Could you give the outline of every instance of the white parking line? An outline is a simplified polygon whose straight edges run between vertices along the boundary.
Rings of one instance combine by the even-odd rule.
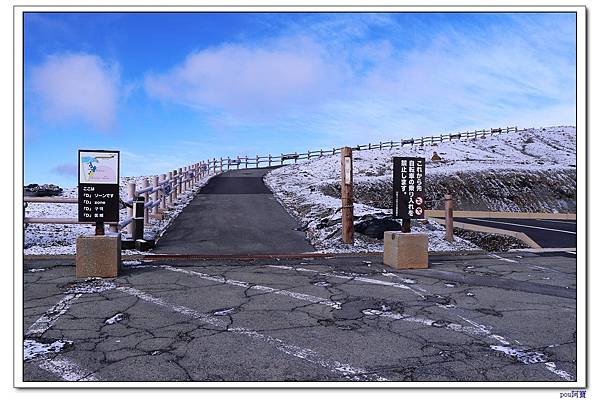
[[[445,327],[447,329],[460,331],[465,333],[469,333],[491,339],[505,345],[510,345],[511,343],[508,339],[496,334],[491,334],[492,328],[475,322],[460,315],[454,311],[450,311],[448,307],[443,305],[438,304],[438,307],[443,308],[472,325],[474,328],[465,327],[458,324],[450,324]],[[347,276],[323,272],[316,270],[304,268],[296,268],[287,266],[275,265],[265,265],[268,267],[280,269],[314,273],[325,276],[350,280],[356,280],[373,284],[396,287],[403,289],[409,289],[413,292],[424,298],[423,294],[418,292],[414,289],[401,284],[356,276]],[[363,313],[370,315],[376,315],[383,316],[388,318],[406,320],[412,322],[416,322],[432,326],[436,321],[422,318],[408,317],[402,314],[396,314],[374,310],[364,310]],[[568,372],[558,369],[553,362],[547,362],[543,365],[549,370],[565,380],[575,380]],[[501,352],[509,356],[522,353],[522,350],[501,346],[492,346],[489,347],[493,350]],[[493,254],[491,255],[510,262],[518,262],[513,260],[503,258]],[[421,289],[424,293],[428,293],[427,291],[414,285],[417,288]],[[517,358],[520,361],[528,365],[523,359]],[[508,348],[509,352],[505,351]]]
[[[487,254],[491,257],[499,259],[507,262],[514,263],[519,263],[518,261],[502,257],[498,255],[493,253],[491,253]]]
[[[196,276],[200,278],[241,287],[254,289],[266,292],[285,296],[304,301],[325,305],[335,309],[340,309],[343,304],[339,302],[335,302],[319,297],[286,290],[282,290],[260,285],[253,285],[249,283],[241,281],[225,279],[221,277],[217,277],[194,271],[182,269],[170,266],[162,265],[160,267],[173,272],[177,272]],[[377,310],[365,310],[365,315],[374,315],[392,319],[421,324],[428,326],[434,326],[437,321],[426,318],[414,317],[409,315]],[[490,334],[488,330],[482,328],[482,326],[466,327],[455,323],[451,323],[443,327],[453,331],[474,335]],[[377,281],[381,283],[386,281]]]
[[[56,357],[52,359],[47,359],[38,364],[39,368],[40,368],[59,376],[66,381],[99,381],[98,376],[82,367],[73,361],[65,357]]]
[[[525,227],[535,229],[545,230],[558,232],[576,235],[576,232],[561,230],[557,229],[547,228],[537,226],[521,224],[511,223],[506,222],[492,221],[483,219],[473,218],[466,218],[467,220],[486,222],[494,224],[498,224],[516,226]]]
[[[34,337],[39,337],[51,327],[58,319],[61,316],[67,311],[72,303],[83,294],[78,293],[76,294],[69,294],[63,297],[58,303],[53,306],[35,321],[28,329],[25,334],[25,336]]]
[[[334,360],[332,361],[326,359],[311,349],[285,343],[283,340],[266,335],[250,329],[228,327],[227,323],[210,315],[202,313],[184,306],[173,304],[163,299],[151,295],[131,287],[119,286],[116,289],[122,292],[136,297],[147,302],[157,305],[186,316],[196,319],[205,324],[212,325],[230,332],[261,340],[271,345],[281,352],[323,367],[335,373],[340,374],[349,379],[354,380],[360,379],[361,375],[376,381],[387,381],[387,379],[376,374],[369,373],[367,370]]]
[[[316,303],[321,304],[338,309],[340,308],[340,304],[323,298],[306,294],[294,292],[282,289],[278,289],[261,285],[256,285],[246,282],[228,279],[218,276],[214,276],[190,270],[182,269],[166,265],[160,265],[161,268],[174,272],[182,273],[195,276],[203,279],[230,285],[251,289],[268,293],[272,293],[282,295],[311,303]]]

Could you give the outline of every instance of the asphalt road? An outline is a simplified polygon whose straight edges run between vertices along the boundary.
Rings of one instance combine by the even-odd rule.
[[[573,220],[569,221],[563,220],[515,219],[497,219],[475,218],[455,218],[454,221],[485,226],[514,231],[522,232],[526,234],[537,243],[544,248],[576,248],[576,230],[577,222]]]
[[[378,257],[341,257],[269,261],[195,261],[127,262],[119,278],[88,280],[74,278],[74,267],[65,261],[25,261],[24,286],[24,332],[26,348],[53,350],[28,357],[23,365],[25,381],[201,381],[218,382],[345,381],[498,382],[497,387],[506,387],[506,382],[566,382],[576,378],[576,300],[575,259],[555,254],[508,253],[471,256],[432,256],[427,270],[390,271]]]
[[[153,252],[168,254],[230,254],[234,255],[253,254],[280,254],[314,252],[313,248],[302,231],[297,230],[298,224],[277,201],[272,193],[265,185],[262,178],[270,169],[269,168],[229,171],[214,177],[201,189],[199,193],[181,213],[158,241]]]

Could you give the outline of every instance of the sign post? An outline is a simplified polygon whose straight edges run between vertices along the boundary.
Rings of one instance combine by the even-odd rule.
[[[428,238],[426,233],[411,233],[410,229],[411,219],[425,219],[425,195],[424,191],[425,177],[425,159],[417,157],[393,157],[393,180],[392,213],[394,219],[402,218],[402,231],[384,231],[384,264],[400,269],[415,268],[428,268]]]
[[[121,262],[121,237],[119,233],[105,235],[104,223],[118,224],[119,218],[119,175],[120,155],[119,151],[95,150],[78,150],[78,221],[83,222],[96,223],[95,235],[82,235],[77,239],[76,250],[76,277],[101,277],[106,278],[118,276]]]
[[[353,181],[352,170],[353,172],[352,157],[352,149],[349,147],[343,147],[341,150],[341,179],[342,215],[342,238],[344,243],[349,244],[354,244],[353,206],[353,192],[352,187]]]

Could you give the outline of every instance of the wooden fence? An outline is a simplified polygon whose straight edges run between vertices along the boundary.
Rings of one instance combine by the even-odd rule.
[[[233,158],[229,157],[202,161],[149,179],[145,177],[139,189],[133,181],[127,185],[127,198],[120,201],[128,210],[127,219],[120,221],[108,222],[109,229],[114,232],[127,228],[127,234],[133,237],[133,201],[142,195],[144,203],[144,224],[148,223],[151,217],[160,218],[162,212],[175,204],[183,192],[193,189],[201,178],[234,169],[243,169],[277,166],[320,157],[339,154],[342,148],[332,148],[313,151],[309,150],[305,153],[291,153],[276,155],[250,157],[246,156]],[[470,140],[504,133],[525,131],[516,127],[496,128],[438,135],[397,141],[370,143],[353,147],[355,151],[379,149],[392,149],[407,146],[421,146],[457,140]],[[80,222],[75,218],[35,218],[24,216],[24,224],[91,224],[84,222]],[[52,197],[48,198],[39,197],[24,197],[25,210],[28,203],[78,203],[77,198]]]
[[[216,159],[208,159],[202,162],[206,166],[209,173],[218,173],[234,169],[244,169],[277,166],[292,163],[296,163],[300,160],[308,160],[325,156],[339,154],[342,148],[332,148],[330,149],[322,149],[314,151],[310,150],[304,153],[282,153],[279,155],[271,155],[250,157],[246,155],[233,158],[229,157]],[[497,128],[492,128],[488,130],[479,130],[445,134],[423,137],[419,138],[403,139],[399,141],[391,141],[365,144],[352,147],[354,151],[378,149],[381,150],[398,148],[406,146],[421,146],[457,140],[469,140],[511,132],[517,132],[526,130],[515,127]]]

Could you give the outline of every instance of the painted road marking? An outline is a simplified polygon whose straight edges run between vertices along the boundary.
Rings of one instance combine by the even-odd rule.
[[[25,336],[32,337],[41,337],[58,319],[61,316],[69,309],[70,305],[82,295],[80,292],[76,294],[69,294],[65,296],[35,321],[28,329],[25,334]]]
[[[519,263],[518,261],[502,257],[498,255],[493,253],[491,253],[487,254],[491,257],[499,259],[507,262],[514,263]]]
[[[122,292],[136,297],[147,302],[157,305],[186,316],[196,319],[203,323],[215,326],[226,331],[238,334],[263,341],[271,345],[281,352],[317,365],[318,365],[352,380],[359,380],[361,376],[377,381],[388,381],[385,378],[361,368],[337,361],[331,361],[326,359],[311,349],[285,343],[283,340],[266,335],[250,329],[229,327],[227,323],[210,315],[199,312],[181,305],[173,304],[161,298],[156,297],[131,287],[119,286],[115,289]]]
[[[296,268],[287,266],[277,265],[264,265],[267,267],[288,270],[293,270],[297,271],[304,272],[316,273],[323,276],[347,280],[353,280],[361,282],[393,287],[411,291],[412,292],[422,298],[424,298],[424,295],[420,293],[412,287],[406,285],[393,282],[379,280],[357,276],[352,276],[335,274],[304,268]]]
[[[100,380],[98,376],[82,367],[73,361],[65,357],[54,357],[56,358],[44,360],[38,364],[38,367],[59,376],[66,381],[98,381]]]
[[[441,308],[448,310],[449,312],[462,319],[474,327],[473,334],[497,341],[506,346],[496,346],[490,345],[491,349],[512,357],[515,354],[521,354],[526,350],[523,350],[508,347],[504,347],[511,344],[509,340],[499,335],[491,334],[493,327],[489,327],[466,318],[458,314],[456,310],[450,310],[451,306],[436,304]],[[269,267],[280,269],[314,273],[325,276],[349,280],[356,280],[373,284],[396,287],[403,289],[409,289],[423,299],[424,295],[405,285],[391,282],[355,276],[348,276],[323,272],[316,270],[304,268],[296,268],[287,266],[275,265],[265,265]],[[547,369],[565,380],[575,380],[568,372],[558,369],[553,362],[547,362],[544,364]],[[378,310],[364,310],[372,315],[378,315],[396,319],[404,319],[402,314],[391,315],[391,313],[382,312]],[[434,321],[414,318],[413,322],[418,322],[431,326]],[[511,262],[518,262],[513,260],[507,259],[494,255],[498,258]],[[430,293],[424,289],[414,285],[418,289],[425,293]],[[523,362],[522,358],[516,357],[519,361]],[[454,330],[452,326],[446,328]],[[467,329],[463,325],[462,329]],[[459,324],[453,324],[459,327]],[[518,343],[515,339],[513,342]]]
[[[157,266],[159,267],[174,272],[182,273],[195,276],[207,280],[254,290],[282,295],[311,303],[316,303],[321,304],[338,309],[340,308],[340,303],[331,301],[323,298],[306,294],[290,291],[283,289],[278,289],[261,285],[257,285],[242,281],[228,279],[217,276],[210,275],[194,271],[182,269],[166,265]]]
[[[512,223],[495,221],[488,220],[475,218],[466,218],[469,220],[477,221],[486,222],[494,224],[499,224],[517,226],[535,229],[545,230],[558,232],[576,235],[576,232],[561,230],[557,229],[547,228],[529,225]]]
[[[226,279],[197,272],[164,265],[159,266],[160,267],[172,271],[196,276],[202,279],[206,279],[236,286],[260,290],[269,293],[277,294],[312,303],[325,305],[335,309],[341,309],[342,303],[328,300],[324,298],[286,290],[282,290],[260,285],[254,285],[246,282]],[[374,315],[392,319],[416,323],[428,326],[435,326],[436,321],[430,319],[412,316],[404,314],[389,312],[381,312],[378,310],[365,310],[367,315]],[[483,329],[481,325],[474,328],[454,323],[444,326],[444,328],[454,331],[474,335],[489,334],[488,329]]]

